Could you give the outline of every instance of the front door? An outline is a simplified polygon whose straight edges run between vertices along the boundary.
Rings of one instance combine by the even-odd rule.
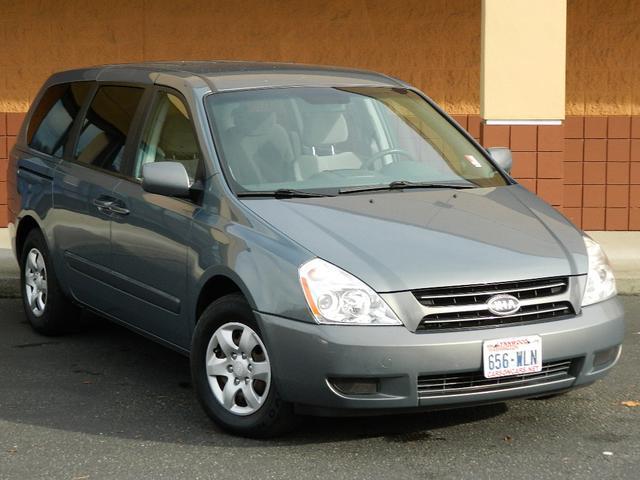
[[[143,129],[139,146],[132,166],[131,179],[120,183],[115,190],[115,196],[128,213],[112,220],[112,245],[113,267],[120,280],[121,289],[128,294],[123,296],[118,317],[131,325],[182,348],[188,348],[190,343],[186,306],[187,300],[187,284],[188,246],[193,217],[198,207],[197,200],[168,197],[145,192],[141,185],[142,166],[148,162],[176,161],[184,164],[193,182],[201,175],[202,165],[200,151],[187,106],[178,94],[161,88],[156,92],[151,113]]]

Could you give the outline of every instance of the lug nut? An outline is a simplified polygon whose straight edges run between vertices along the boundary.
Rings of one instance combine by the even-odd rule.
[[[237,357],[237,355],[234,351],[231,355],[232,359],[234,359],[234,361]]]
[[[249,378],[247,377],[245,377],[245,384],[248,384],[249,382]]]
[[[236,377],[234,381],[234,384],[237,385],[240,383],[240,379]]]
[[[246,359],[247,357],[245,353],[242,353],[242,359]]]
[[[248,369],[250,372],[253,371],[253,365],[249,364],[248,367]]]
[[[228,365],[227,369],[229,373],[232,373],[233,371],[233,367],[232,365]]]

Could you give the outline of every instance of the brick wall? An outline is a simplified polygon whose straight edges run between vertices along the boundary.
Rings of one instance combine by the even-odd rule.
[[[507,146],[513,151],[513,176],[528,189],[537,194],[553,206],[561,209],[564,205],[563,192],[564,126],[541,126],[529,125],[507,126],[489,126],[483,125],[481,129],[481,143],[486,147]]]
[[[577,225],[586,230],[640,230],[640,116],[569,116],[566,121],[565,135],[566,139],[564,168],[565,172],[565,213]]]
[[[8,220],[7,197],[7,182],[8,154],[15,142],[16,136],[23,121],[25,113],[4,113],[0,112],[0,228],[7,226]]]
[[[6,119],[6,113],[0,113],[0,228],[6,226],[7,222],[7,209],[6,205],[7,201],[7,190],[6,186],[7,168],[8,163],[7,160],[7,152]]]
[[[487,126],[483,124],[479,115],[452,115],[476,139],[487,147],[498,146],[509,146],[513,153],[513,176],[524,186],[560,210],[576,225],[586,230],[640,230],[640,116],[568,116],[563,126]],[[0,113],[0,227],[6,227],[8,214],[7,209],[6,181],[8,152],[15,142],[15,137],[24,117],[24,113]]]
[[[22,123],[24,117],[24,113],[6,113],[0,112],[0,228],[7,226],[8,221],[7,198],[7,180],[8,158],[8,153],[15,143],[15,138]]]
[[[640,230],[640,116],[568,116],[563,126],[485,126],[478,115],[453,115],[458,122],[486,147],[507,146],[511,148],[514,160],[512,174],[521,184],[560,210],[577,226],[586,230]]]
[[[453,117],[463,126],[468,129],[472,136],[486,147],[509,147],[513,153],[513,167],[512,174],[521,184],[531,191],[537,194],[554,206],[562,210],[564,205],[564,191],[563,186],[564,170],[563,166],[565,145],[564,126],[537,126],[533,125],[503,126],[488,126],[483,124],[480,117],[476,115],[454,115]]]

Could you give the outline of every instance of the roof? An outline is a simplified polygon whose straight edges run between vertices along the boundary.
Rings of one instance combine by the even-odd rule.
[[[197,77],[206,82],[214,91],[218,91],[285,86],[344,86],[348,85],[369,86],[407,86],[402,82],[382,74],[374,72],[340,67],[285,63],[230,61],[169,61],[165,62],[149,62],[105,65],[57,73],[52,78],[53,82],[63,82],[83,80],[113,80],[152,83],[161,74],[185,78]]]

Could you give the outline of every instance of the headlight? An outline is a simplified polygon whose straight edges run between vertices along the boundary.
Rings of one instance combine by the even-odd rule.
[[[607,299],[617,294],[615,279],[613,272],[606,255],[598,243],[590,238],[585,236],[584,241],[587,250],[588,258],[588,273],[586,289],[583,297],[582,306],[590,305]]]
[[[335,266],[323,260],[316,258],[302,265],[299,269],[299,277],[306,300],[317,322],[323,324],[376,325],[403,325],[395,314],[379,295],[357,278]]]

